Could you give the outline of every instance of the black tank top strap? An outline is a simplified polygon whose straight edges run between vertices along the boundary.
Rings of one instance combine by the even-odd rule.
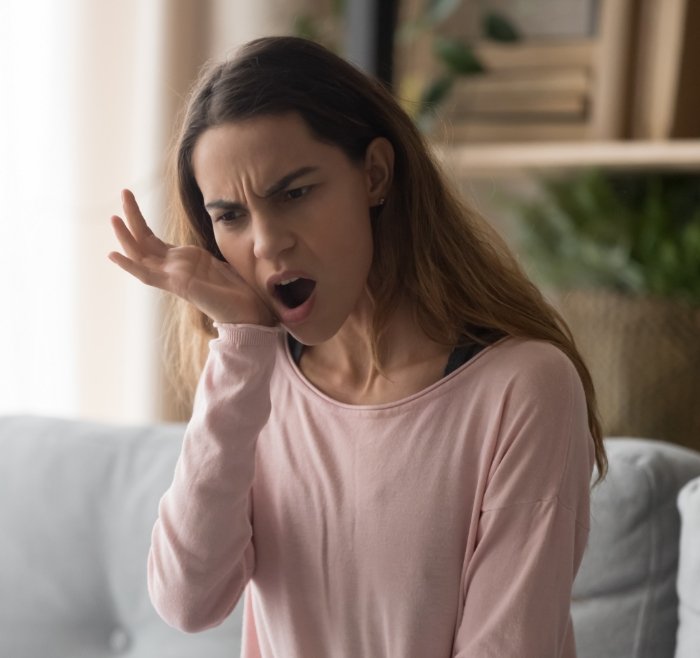
[[[446,367],[444,371],[444,376],[446,376],[466,363],[487,346],[474,343],[471,344],[466,346],[458,346],[453,349],[448,359]]]
[[[444,376],[446,376],[466,363],[487,346],[472,342],[470,344],[455,347],[450,354],[444,372]],[[287,340],[290,352],[293,360],[297,366],[299,365],[304,345],[295,339],[291,334],[287,334]],[[489,344],[502,337],[502,334],[484,333],[483,337],[487,340]]]
[[[293,360],[296,365],[299,366],[300,361],[304,346],[304,345],[295,339],[292,335],[288,333],[287,336],[287,340],[290,352]]]
[[[465,335],[462,342],[465,344],[456,346],[451,353],[443,375],[446,376],[473,358],[480,352],[487,347],[504,337],[505,335],[502,331],[488,328],[477,328],[470,329],[470,334],[477,337],[482,342],[476,342]]]

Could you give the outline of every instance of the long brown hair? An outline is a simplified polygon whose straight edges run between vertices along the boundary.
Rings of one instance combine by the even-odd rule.
[[[484,219],[471,210],[447,183],[421,134],[387,89],[317,43],[293,37],[271,37],[254,40],[241,48],[233,59],[206,67],[192,92],[174,154],[174,175],[179,201],[172,224],[171,239],[178,244],[197,244],[222,259],[192,168],[192,153],[198,137],[209,127],[262,115],[298,113],[318,139],[339,147],[352,161],[361,162],[372,139],[382,136],[390,141],[396,154],[393,180],[380,216],[374,218],[374,256],[367,287],[374,306],[372,329],[372,354],[375,367],[381,370],[382,335],[401,297],[410,301],[418,324],[429,338],[447,347],[470,341],[485,342],[484,335],[507,335],[544,340],[557,346],[575,364],[586,394],[589,424],[599,475],[606,473],[607,463],[591,377],[562,318],[525,275],[506,244]],[[177,302],[170,334],[179,373],[189,396],[201,369],[208,339],[215,334],[210,319],[192,308]]]

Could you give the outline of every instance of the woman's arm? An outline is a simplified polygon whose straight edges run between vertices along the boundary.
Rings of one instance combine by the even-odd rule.
[[[547,346],[507,387],[499,419],[500,439],[492,464],[478,522],[475,545],[463,575],[463,608],[454,646],[455,658],[574,658],[575,652],[570,614],[571,589],[588,538],[590,477],[593,463],[593,444],[588,428],[585,397],[575,369],[558,350]]]
[[[167,623],[190,632],[217,625],[231,612],[254,568],[254,557],[250,511],[250,492],[253,481],[256,440],[270,413],[269,383],[274,365],[276,336],[275,318],[262,299],[229,264],[196,245],[174,246],[159,239],[148,226],[131,191],[123,190],[122,199],[126,221],[115,215],[111,219],[113,229],[125,253],[111,252],[109,258],[140,281],[176,295],[194,305],[218,324],[219,338],[210,342],[210,353],[196,393],[192,418],[188,426],[172,484],[161,500],[148,561],[148,589],[155,607]]]
[[[483,513],[479,530],[479,546],[473,557],[465,605],[455,644],[455,658],[575,658],[573,634],[569,612],[572,585],[588,534],[588,528],[576,520],[574,513],[553,499],[521,507],[517,506]]]
[[[254,569],[253,531],[250,514],[257,437],[268,418],[270,410],[269,384],[274,362],[278,330],[248,325],[218,325],[219,338],[211,342],[209,355],[196,393],[193,416],[188,426],[172,484],[160,502],[148,560],[148,588],[154,607],[168,624],[190,633],[220,624],[235,607]]]

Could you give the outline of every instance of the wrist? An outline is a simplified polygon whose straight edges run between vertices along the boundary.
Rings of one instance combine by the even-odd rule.
[[[214,326],[218,333],[218,339],[224,342],[231,343],[241,346],[244,345],[264,345],[268,346],[275,343],[281,330],[281,326],[267,326],[258,324],[246,323],[235,323],[219,322],[215,321]]]

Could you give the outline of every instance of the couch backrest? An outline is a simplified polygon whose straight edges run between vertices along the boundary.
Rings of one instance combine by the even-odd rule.
[[[700,474],[700,453],[663,442],[639,439],[614,438],[605,440],[610,464],[608,478],[592,490],[591,529],[588,547],[574,585],[572,611],[579,658],[673,658],[678,624],[678,602],[676,591],[680,521],[676,505],[678,494],[683,485]],[[700,579],[693,586],[700,591]],[[699,645],[693,655],[700,656]]]
[[[213,658],[238,656],[240,649],[240,609],[219,628],[188,636],[167,626],[153,610],[146,591],[146,562],[152,526],[156,518],[158,501],[171,482],[185,426],[126,427],[77,421],[19,417],[0,419],[0,611],[0,656],[23,658],[100,658],[125,653],[134,658],[191,658],[198,655]]]

